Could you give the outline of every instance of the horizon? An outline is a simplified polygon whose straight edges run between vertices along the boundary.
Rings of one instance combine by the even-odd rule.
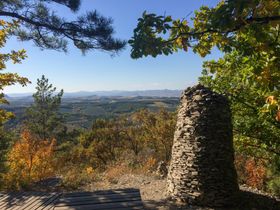
[[[161,91],[162,91],[179,92],[183,91],[183,89],[148,89],[144,90],[101,90],[93,91],[85,90],[87,91],[80,90],[82,91],[69,92],[65,92],[64,90],[63,96],[65,96],[65,94],[71,95],[72,94],[81,94],[85,93],[86,94],[103,93],[126,93],[143,92]],[[5,94],[6,96],[11,97],[26,97],[31,96],[36,92],[24,92],[20,93],[11,93]],[[56,91],[55,94],[59,92],[57,91]],[[100,96],[102,96],[101,94]]]
[[[98,51],[89,52],[84,57],[82,53],[70,44],[68,53],[64,53],[51,50],[41,50],[34,46],[33,42],[20,42],[13,38],[7,41],[4,51],[13,49],[16,50],[24,48],[27,52],[28,58],[20,64],[15,64],[8,63],[7,68],[5,72],[14,72],[26,77],[33,83],[23,87],[16,85],[5,88],[4,93],[6,94],[34,92],[37,78],[44,74],[52,85],[58,89],[63,89],[67,92],[124,90],[128,91],[141,90],[164,89],[184,89],[188,86],[197,82],[198,77],[201,75],[202,65],[203,61],[221,57],[221,53],[215,48],[205,59],[190,51],[186,53],[181,51],[169,56],[158,56],[157,58],[147,57],[135,60],[130,57],[131,46],[127,45],[125,50],[113,57],[106,53]],[[187,17],[188,22],[195,12],[201,5],[215,6],[219,0],[202,0],[189,2],[178,0],[171,2],[164,0],[160,2],[144,0],[140,2],[132,2],[128,0],[124,0],[122,4],[110,1],[110,7],[108,7],[108,1],[101,0],[97,0],[93,3],[88,1],[82,1],[81,9],[76,15],[83,14],[87,11],[96,9],[99,13],[114,20],[113,26],[115,31],[115,37],[126,40],[130,39],[137,24],[137,19],[140,18],[144,10],[158,14],[166,14],[178,18]],[[67,19],[73,18],[73,14],[68,9],[58,6],[53,9],[58,12]],[[187,15],[192,11],[192,15],[188,16]],[[125,9],[126,12],[121,12]]]

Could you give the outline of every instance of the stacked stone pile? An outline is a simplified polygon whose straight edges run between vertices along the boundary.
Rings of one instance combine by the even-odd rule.
[[[210,206],[228,206],[234,204],[238,190],[237,178],[236,171],[234,167],[234,155],[232,135],[231,113],[227,99],[223,96],[213,92],[209,89],[201,85],[197,85],[184,91],[181,100],[181,105],[178,114],[178,118],[174,138],[174,142],[172,150],[172,156],[167,179],[167,192],[170,197],[177,200],[191,204]]]

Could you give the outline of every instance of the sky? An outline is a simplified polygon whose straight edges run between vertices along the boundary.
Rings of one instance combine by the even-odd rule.
[[[84,56],[80,51],[70,44],[67,53],[59,52],[51,50],[42,50],[34,46],[33,42],[20,42],[13,38],[8,41],[4,50],[7,51],[11,49],[26,49],[28,57],[22,64],[15,64],[8,63],[7,68],[7,72],[15,72],[28,78],[32,83],[26,87],[22,87],[18,85],[8,87],[3,91],[6,93],[20,93],[35,92],[36,80],[44,74],[54,86],[67,92],[108,90],[130,90],[183,89],[196,83],[201,73],[203,60],[216,59],[221,56],[220,52],[213,50],[212,54],[203,59],[199,55],[192,52],[179,52],[169,56],[147,57],[135,60],[130,57],[131,46],[127,45],[125,50],[118,55],[113,57],[107,53],[96,51],[91,51]],[[151,13],[155,13],[159,15],[170,15],[174,18],[185,18],[189,19],[201,5],[214,6],[218,3],[218,0],[125,0],[82,0],[81,8],[77,14],[73,14],[70,10],[65,7],[55,6],[54,9],[58,14],[69,20],[73,19],[77,15],[96,9],[101,14],[114,20],[115,37],[126,40],[130,39],[137,24],[137,20],[145,10]],[[192,14],[187,17],[190,12]]]

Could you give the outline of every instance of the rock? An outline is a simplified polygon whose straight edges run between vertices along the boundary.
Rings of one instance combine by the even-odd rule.
[[[158,164],[157,171],[156,169],[156,174],[162,178],[165,178],[166,177],[168,172],[167,165],[164,161],[160,161]]]
[[[172,155],[167,178],[167,193],[169,197],[175,200],[183,201],[189,204],[218,207],[219,206],[229,206],[234,204],[239,190],[237,182],[237,178],[236,171],[234,167],[234,152],[233,148],[231,116],[230,108],[227,100],[224,96],[220,95],[201,85],[197,85],[184,91],[181,98],[181,105],[179,109],[176,130],[174,136],[174,144],[172,150]]]

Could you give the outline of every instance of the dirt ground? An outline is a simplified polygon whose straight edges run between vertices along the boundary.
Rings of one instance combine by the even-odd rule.
[[[93,191],[102,190],[117,189],[132,188],[139,189],[141,194],[142,199],[146,210],[177,210],[181,209],[190,210],[280,210],[280,198],[275,197],[271,195],[264,193],[255,189],[249,188],[245,186],[240,186],[240,195],[235,207],[229,208],[213,208],[193,206],[185,204],[186,205],[181,205],[170,201],[165,193],[166,179],[162,179],[155,175],[151,174],[147,175],[139,174],[128,173],[126,174],[115,174],[109,177],[104,174],[100,174],[99,178],[91,183],[83,186],[75,191]],[[39,183],[37,183],[32,190],[36,190],[45,189],[45,191],[68,191],[61,186],[60,178],[52,178]]]
[[[145,206],[146,210],[173,210],[177,209],[196,210],[226,210],[219,208],[213,208],[190,206],[186,205],[182,206],[168,200],[165,191],[166,179],[160,179],[160,177],[149,175],[126,174],[109,181],[105,179],[95,182],[89,185],[85,186],[83,190],[91,191],[112,189],[131,188],[135,188],[140,189],[141,196]],[[271,196],[255,190],[241,186],[240,200],[237,205],[237,207],[227,208],[227,210],[280,210],[280,199]]]

